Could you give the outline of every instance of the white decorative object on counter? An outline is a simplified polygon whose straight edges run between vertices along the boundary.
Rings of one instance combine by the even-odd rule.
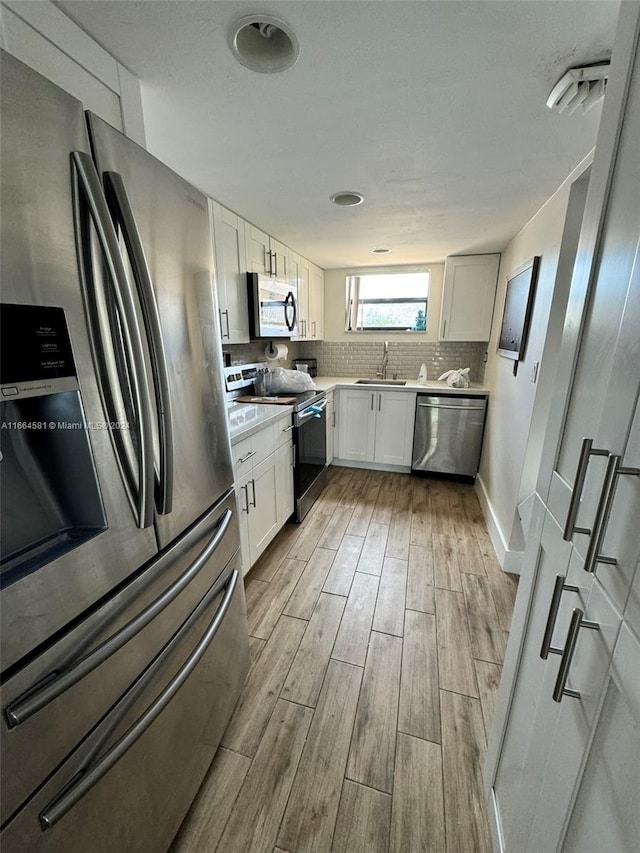
[[[444,373],[438,378],[438,381],[446,380],[447,384],[448,385],[453,388],[467,388],[471,385],[468,376],[471,368],[463,368],[465,369],[451,370]]]

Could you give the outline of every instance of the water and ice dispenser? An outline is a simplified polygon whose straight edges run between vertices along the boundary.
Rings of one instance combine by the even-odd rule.
[[[64,312],[60,307],[3,304],[0,309],[1,335],[0,390],[0,575],[2,586],[6,586],[79,545],[106,529],[107,523],[100,495]]]

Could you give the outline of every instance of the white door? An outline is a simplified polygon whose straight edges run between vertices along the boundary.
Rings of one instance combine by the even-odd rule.
[[[276,492],[277,500],[276,513],[278,529],[282,527],[291,516],[294,510],[293,462],[293,446],[291,442],[287,442],[278,449],[275,454],[276,482]]]
[[[249,333],[248,300],[245,262],[246,264],[245,224],[242,219],[216,202],[211,202],[212,211],[215,253],[216,285],[223,347],[225,344],[249,343]]]
[[[490,336],[500,257],[497,253],[484,255],[451,256],[446,258],[444,279],[440,328],[440,339],[450,341],[488,341]]]
[[[375,430],[375,423],[376,415],[375,408],[376,392],[358,389],[340,389],[335,398],[338,435],[338,458],[346,460],[366,462],[374,461]]]
[[[640,832],[639,784],[638,769],[640,765],[640,691],[637,674],[640,657],[640,641],[626,625],[621,631],[608,677],[602,710],[599,717],[589,755],[568,821],[567,832],[562,849],[564,853],[586,853],[590,851],[606,851],[610,853],[628,853],[637,849]]]
[[[310,264],[309,297],[309,337],[313,340],[322,340],[324,336],[324,271],[315,265]]]
[[[381,464],[403,466],[410,466],[411,462],[414,426],[416,394],[408,392],[394,391],[384,391],[375,393],[376,420],[374,461]]]
[[[551,598],[550,580],[563,573],[563,561],[550,549],[551,571],[545,572],[534,558],[544,549],[538,536],[530,535],[524,561],[533,568],[522,576],[507,654],[488,761],[495,823],[519,825],[521,832],[506,853],[554,853],[562,849],[567,825],[571,830],[566,840],[583,853],[617,848],[618,824],[631,816],[611,817],[604,846],[582,846],[585,815],[573,808],[574,794],[587,799],[587,781],[581,769],[593,763],[602,768],[616,759],[614,752],[607,754],[597,735],[615,725],[607,708],[606,691],[613,651],[640,554],[640,478],[637,474],[640,420],[638,413],[640,346],[640,286],[638,253],[640,246],[640,174],[636,163],[640,144],[640,62],[636,61],[640,14],[638,3],[623,6],[573,276],[554,399],[547,427],[537,491],[548,523],[557,523],[571,551],[569,570],[577,587],[590,586],[585,606],[582,595],[567,591],[567,598],[580,597],[580,605],[571,604],[571,631],[553,641],[562,655],[549,655],[539,688],[545,695],[533,720],[527,713],[527,690],[520,696],[521,682],[540,652],[532,606],[539,596]],[[511,800],[501,777],[517,759],[518,737],[528,737],[530,759],[523,772],[536,772],[535,755],[547,764],[542,777],[538,772],[539,795]],[[640,669],[637,665],[618,680],[618,694],[634,697],[640,686]],[[544,717],[540,710],[548,701],[550,687],[555,694],[556,712]],[[561,673],[568,675],[563,693]],[[593,442],[591,448],[581,440],[586,436]]]
[[[298,339],[303,340],[309,339],[309,312],[310,290],[310,282],[311,270],[309,262],[301,257],[300,264],[297,298],[298,314]]]
[[[253,272],[267,275],[271,274],[270,240],[268,235],[249,223],[246,223],[246,271]]]
[[[251,559],[253,564],[278,531],[276,457],[275,453],[269,456],[262,462],[254,467],[248,484],[250,509],[249,514],[249,529],[251,552]]]
[[[269,246],[271,253],[271,274],[280,280],[287,281],[290,275],[289,264],[289,256],[290,250],[283,244],[271,237],[269,241]]]
[[[326,432],[327,446],[326,450],[327,460],[327,464],[331,463],[333,459],[334,453],[335,427],[336,420],[334,396],[333,394],[328,394],[327,397]]]

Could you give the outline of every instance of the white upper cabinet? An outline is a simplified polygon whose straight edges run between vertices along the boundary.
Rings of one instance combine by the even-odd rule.
[[[300,257],[300,274],[298,288],[298,327],[300,340],[323,340],[324,293],[324,271],[306,259]]]
[[[309,331],[311,340],[322,340],[324,336],[324,270],[310,263],[309,307]]]
[[[222,341],[223,345],[250,342],[245,261],[246,252],[245,241],[245,222],[235,214],[224,208],[216,202],[210,201],[216,272],[216,285]]]
[[[489,341],[490,335],[500,257],[499,253],[480,255],[452,256],[446,257],[439,336],[440,340],[453,341]]]
[[[268,235],[249,223],[246,223],[246,260],[245,267],[247,272],[259,273],[267,275],[271,275],[270,239]]]

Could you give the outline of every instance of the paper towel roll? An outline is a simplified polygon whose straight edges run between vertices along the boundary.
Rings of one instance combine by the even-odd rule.
[[[265,349],[265,355],[268,362],[286,361],[288,357],[288,347],[284,344],[274,344],[274,342],[270,342]]]

